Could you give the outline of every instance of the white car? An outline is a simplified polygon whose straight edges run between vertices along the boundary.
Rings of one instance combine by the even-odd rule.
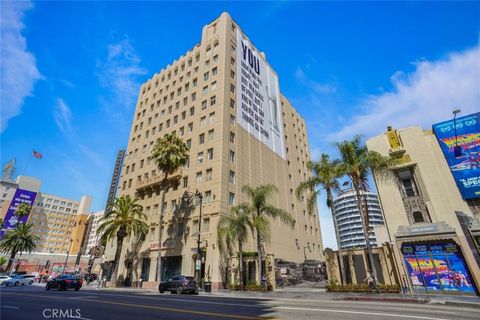
[[[0,285],[2,285],[5,283],[3,282],[12,278],[9,276],[3,275],[1,276],[0,277]]]
[[[4,281],[4,283],[6,287],[11,286],[26,285],[30,285],[34,282],[35,276],[33,275],[17,275],[9,279]]]

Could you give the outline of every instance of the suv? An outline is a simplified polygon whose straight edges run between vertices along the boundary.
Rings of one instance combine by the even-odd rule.
[[[10,278],[11,280],[11,277],[7,275],[0,275],[0,285],[3,285],[5,281],[9,280]]]
[[[34,282],[35,276],[33,275],[17,275],[9,279],[4,281],[5,286],[11,286],[26,285],[26,284],[30,285]]]
[[[70,288],[74,288],[77,292],[82,286],[83,281],[81,277],[82,276],[65,274],[55,278],[48,281],[45,287],[46,290],[49,290],[55,288],[58,290],[64,290],[64,291]]]
[[[178,275],[179,276],[173,276],[167,281],[160,283],[159,288],[159,293],[163,293],[166,291],[171,291],[169,292],[180,294],[189,292],[194,293],[198,293],[198,287],[197,283],[194,278],[195,277]]]

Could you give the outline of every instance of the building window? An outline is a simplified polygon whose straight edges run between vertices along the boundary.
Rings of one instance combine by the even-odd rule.
[[[198,234],[199,230],[199,220],[193,220],[193,224],[192,229],[193,234],[191,234],[196,236]]]
[[[214,139],[214,129],[210,130],[208,132],[208,140],[210,141]]]
[[[194,114],[194,107],[191,107],[190,110],[190,116],[193,116]]]
[[[422,213],[418,211],[414,211],[416,212],[413,212],[413,215],[414,223],[421,223],[425,222],[424,218]]]
[[[202,232],[209,232],[210,222],[210,218],[203,218],[202,227]],[[205,201],[206,203],[210,203],[211,201],[211,191],[207,191],[205,194]],[[207,202],[207,193],[209,193],[209,197],[208,201],[210,202]]]
[[[218,82],[214,81],[211,83],[211,87],[210,90],[213,91],[217,89],[217,83]]]
[[[397,176],[401,184],[402,189],[403,193],[406,197],[410,197],[418,195],[418,191],[415,182],[412,171],[411,169],[405,169],[407,170],[402,170],[397,172]]]
[[[197,158],[197,163],[199,164],[203,163],[204,158],[204,154],[203,152],[199,152]]]
[[[235,161],[235,152],[231,150],[230,150],[229,154],[229,158],[230,162],[234,163]]]
[[[203,133],[199,135],[199,144],[204,144],[205,142],[205,134]]]
[[[233,125],[231,126],[235,125],[235,116],[231,114],[230,117],[230,125]]]
[[[188,139],[186,142],[186,144],[189,150],[191,148],[192,144],[191,143],[191,139]]]
[[[206,191],[204,195],[204,199],[203,200],[205,204],[208,204],[212,202],[212,192],[210,191]],[[207,230],[208,232],[208,229]]]
[[[196,177],[196,184],[200,184],[202,180],[202,172],[197,172]]]
[[[235,142],[235,134],[232,132],[230,132],[230,142],[233,143]]]
[[[209,78],[209,72],[208,71],[204,73],[204,79],[206,82]]]
[[[206,117],[204,116],[202,117],[201,117],[200,121],[200,125],[202,128],[206,126]]]
[[[235,184],[235,173],[234,171],[230,171],[229,174],[229,181],[230,183]]]
[[[218,70],[217,67],[214,67],[212,70],[212,74],[213,76],[217,75]]]
[[[235,203],[235,194],[231,192],[229,192],[228,203],[230,205],[234,205]]]
[[[208,160],[212,160],[213,158],[213,148],[211,148],[207,150],[207,154]],[[203,155],[203,152],[202,153]]]
[[[213,113],[210,113],[209,118],[210,123],[213,124],[215,121],[215,112],[211,112]]]
[[[210,99],[210,105],[213,106],[216,104],[216,96],[212,96]]]
[[[206,101],[202,101],[202,110],[205,110],[207,107],[207,101],[205,100]]]
[[[183,178],[183,188],[187,188],[188,186],[188,176],[184,177]]]
[[[207,169],[206,172],[206,181],[211,181],[212,179],[212,169]]]

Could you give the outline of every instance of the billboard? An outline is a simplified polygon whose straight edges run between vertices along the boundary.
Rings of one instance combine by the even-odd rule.
[[[11,201],[10,205],[4,218],[4,226],[0,233],[0,239],[6,230],[10,229],[14,229],[18,223],[25,223],[28,219],[29,215],[24,217],[19,220],[15,214],[15,212],[19,204],[24,203],[28,204],[29,206],[33,206],[37,193],[31,191],[25,190],[18,188],[15,193]]]
[[[433,130],[442,150],[461,194],[463,199],[469,199],[480,198],[480,112],[466,116],[457,118],[456,120],[457,138],[455,135],[454,121],[450,120],[433,125]],[[454,148],[456,144],[461,147],[462,151],[461,156],[455,157]]]
[[[283,159],[286,159],[285,150],[282,115],[278,78],[276,74],[261,55],[244,35],[237,29],[236,33],[237,43],[237,79],[236,83],[237,93],[237,123],[246,130],[253,136],[267,146],[274,152]]]
[[[452,242],[430,242],[426,243],[404,244],[402,248],[405,263],[412,286],[431,293],[434,292],[448,292],[453,291],[474,294],[475,290],[462,255],[457,245]]]

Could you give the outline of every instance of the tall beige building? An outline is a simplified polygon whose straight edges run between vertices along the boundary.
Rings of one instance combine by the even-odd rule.
[[[427,293],[448,293],[455,291],[465,294],[477,294],[480,282],[480,258],[478,248],[475,244],[474,236],[479,233],[480,228],[467,202],[463,200],[436,137],[431,130],[423,130],[419,127],[411,127],[397,130],[390,128],[383,134],[368,139],[367,147],[384,155],[396,158],[399,163],[391,172],[389,176],[375,177],[376,184],[390,240],[394,245],[398,271],[405,287],[409,287],[412,292]]]
[[[31,205],[32,209],[25,221],[33,224],[33,233],[39,237],[36,246],[35,252],[56,253],[64,253],[77,254],[81,250],[88,223],[91,196],[84,196],[78,201],[55,195],[45,193],[40,191],[42,181],[35,178],[26,176],[18,176],[15,182],[11,181],[1,181],[0,193],[3,195],[0,201],[0,218],[10,220],[9,211],[13,213],[18,203],[24,202]]]
[[[296,199],[294,191],[298,184],[310,175],[306,165],[310,155],[305,121],[279,91],[277,75],[266,61],[265,54],[258,51],[227,13],[204,26],[200,42],[141,86],[130,135],[120,183],[120,195],[137,195],[148,217],[149,233],[138,251],[142,259],[137,267],[144,286],[155,286],[158,248],[160,185],[162,174],[150,159],[150,153],[156,140],[165,134],[174,132],[184,140],[190,148],[189,163],[178,172],[181,176],[180,185],[167,193],[162,245],[163,278],[175,274],[194,275],[195,264],[192,256],[195,252],[197,236],[200,231],[205,260],[204,276],[212,281],[215,288],[225,283],[226,258],[218,249],[216,230],[219,216],[228,212],[231,206],[247,200],[241,190],[244,185],[258,186],[264,184],[274,184],[280,191],[269,200],[274,205],[290,212],[297,222],[293,229],[276,220],[271,221],[271,241],[264,244],[266,253],[282,259],[298,262],[304,261],[304,252],[308,259],[322,260],[323,249],[318,214],[307,213],[305,201]],[[126,240],[120,263],[120,274],[124,277],[136,277],[131,266],[136,264],[131,259],[132,244],[137,242],[133,237]],[[181,201],[184,190],[194,193],[197,188],[203,195],[201,231],[199,230],[199,206],[188,207]],[[108,243],[105,260],[114,260],[115,245]],[[251,239],[244,247],[244,251],[256,251],[255,241]]]

